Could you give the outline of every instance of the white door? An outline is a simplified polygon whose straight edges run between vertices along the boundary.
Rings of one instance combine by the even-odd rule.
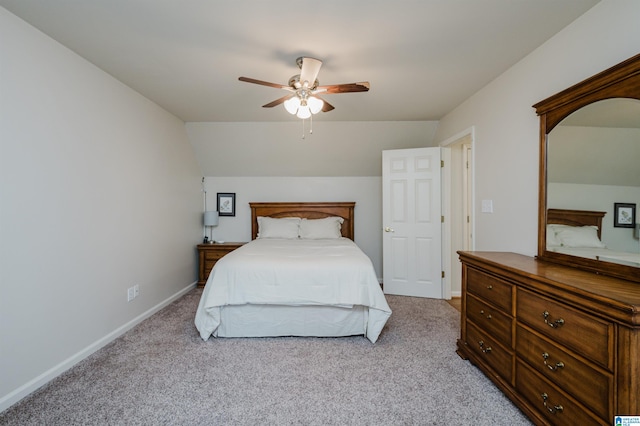
[[[443,298],[441,236],[441,172],[440,147],[383,151],[383,285],[385,293],[401,295],[435,298]]]

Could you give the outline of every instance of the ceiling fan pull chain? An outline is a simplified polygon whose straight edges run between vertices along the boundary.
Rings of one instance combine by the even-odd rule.
[[[311,115],[310,118],[310,132],[308,133],[313,134],[313,115]]]
[[[302,139],[305,139],[305,121],[306,120],[302,119]]]

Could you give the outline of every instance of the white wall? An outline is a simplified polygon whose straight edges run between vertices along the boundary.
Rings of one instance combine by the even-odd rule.
[[[250,237],[250,211],[247,203],[254,201],[355,201],[355,241],[372,260],[378,277],[382,277],[382,204],[382,150],[433,146],[437,122],[318,122],[314,124],[314,134],[301,139],[301,121],[273,123],[186,123],[187,131],[200,165],[205,175],[209,209],[216,210],[216,192],[236,192],[237,217],[220,217],[220,224],[214,231],[214,238],[229,241],[248,241]]]
[[[640,14],[640,2],[633,0],[603,0],[528,56],[466,101],[441,120],[436,135],[436,141],[443,141],[464,129],[475,126],[475,238],[476,250],[512,251],[535,256],[537,247],[537,229],[539,128],[538,119],[532,105],[564,89],[639,53],[640,43],[640,26],[637,21]],[[480,206],[484,199],[493,201],[494,213],[481,213]]]
[[[185,131],[184,123],[0,7],[0,149],[0,411],[95,350],[196,281],[196,259],[194,245],[201,240],[201,175]],[[140,296],[127,304],[127,287],[140,285]]]
[[[207,177],[204,182],[207,193],[207,210],[216,210],[217,192],[230,192],[236,194],[236,217],[220,217],[219,226],[213,228],[213,240],[236,241],[249,241],[251,236],[250,211],[248,202],[329,201],[355,201],[356,205],[354,213],[355,241],[372,260],[378,277],[382,278],[382,182],[379,176],[371,177],[264,177],[260,178],[242,177]]]
[[[587,127],[559,125],[550,132],[547,139],[548,147],[547,173],[549,182],[557,182],[636,187],[640,186],[640,128]],[[640,111],[636,121],[640,126]]]
[[[382,151],[388,149],[416,148],[432,146],[438,122],[431,121],[391,122],[318,122],[314,124],[314,133],[301,140],[302,120],[292,122],[238,123],[187,123],[188,134],[204,176],[304,176],[308,177],[381,176]]]

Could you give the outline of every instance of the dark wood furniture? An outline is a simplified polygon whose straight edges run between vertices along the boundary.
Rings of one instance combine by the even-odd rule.
[[[538,238],[538,256],[534,258],[512,253],[486,252],[459,252],[462,265],[461,337],[458,341],[458,354],[476,365],[526,414],[538,425],[611,425],[616,415],[640,415],[640,268],[548,251],[546,243],[546,225],[552,223],[601,226],[603,213],[547,209],[547,176],[548,134],[561,121],[577,110],[592,103],[613,98],[640,99],[640,54],[533,106],[540,117],[540,160]]]
[[[333,216],[342,217],[344,220],[341,230],[342,236],[354,240],[354,214],[355,202],[250,202],[251,211],[252,239],[257,238],[258,230],[257,217],[262,216],[266,216],[275,218],[290,217],[297,217],[311,219],[318,219]]]
[[[198,287],[204,287],[211,271],[217,261],[227,254],[245,244],[244,242],[227,242],[223,243],[203,244],[197,245],[198,256],[199,260],[199,266]]]
[[[540,117],[540,162],[539,175],[538,258],[548,261],[555,262],[633,281],[640,282],[640,268],[559,253],[547,250],[546,241],[546,225],[548,221],[547,212],[547,177],[548,135],[561,121],[581,108],[599,101],[615,98],[623,98],[640,100],[640,54],[629,59],[538,103],[533,106]]]
[[[621,279],[599,275],[513,253],[485,252],[459,252],[462,263],[462,307],[461,336],[458,342],[458,353],[476,365],[518,406],[538,425],[611,425],[615,415],[638,415],[640,411],[640,285]]]

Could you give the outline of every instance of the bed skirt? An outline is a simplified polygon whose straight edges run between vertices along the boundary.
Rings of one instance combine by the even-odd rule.
[[[248,304],[244,305],[227,305],[220,308],[221,321],[219,326],[212,335],[216,337],[264,337],[287,336],[313,336],[320,337],[362,335],[366,334],[368,318],[368,308],[358,305],[351,307],[345,307],[310,305],[298,306],[276,305],[261,305]]]

